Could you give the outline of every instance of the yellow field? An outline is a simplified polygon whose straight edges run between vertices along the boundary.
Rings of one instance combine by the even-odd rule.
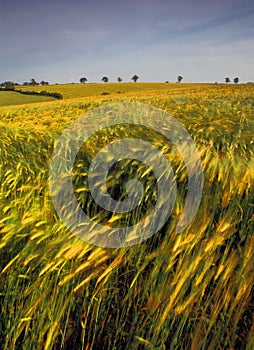
[[[143,93],[147,91],[153,91],[162,90],[169,91],[177,89],[183,90],[187,89],[195,89],[202,88],[206,86],[205,84],[201,84],[183,83],[185,84],[171,83],[123,83],[97,83],[75,84],[62,84],[43,86],[32,86],[20,87],[21,90],[26,91],[35,91],[39,92],[45,90],[49,92],[58,92],[63,95],[64,99],[84,97],[95,96],[99,96],[106,93],[111,94],[123,94],[131,92],[139,92]],[[207,84],[208,87],[211,84]]]
[[[66,100],[0,107],[0,213],[0,296],[1,300],[0,339],[1,349],[90,350],[140,349],[175,350],[254,349],[254,341],[254,136],[254,85],[218,85],[184,84],[109,83],[102,84],[42,86],[63,94]],[[172,163],[177,183],[177,200],[170,218],[157,234],[137,246],[115,249],[96,247],[80,240],[71,233],[60,220],[53,206],[49,188],[49,164],[53,150],[63,130],[72,121],[94,108],[123,101],[128,102],[136,101],[157,107],[177,118],[186,128],[195,142],[200,154],[204,176],[204,188],[200,207],[191,224],[181,233],[176,233],[176,225],[184,204],[188,182],[186,168],[178,151],[159,134],[138,131],[140,138],[159,146]],[[135,131],[126,126],[120,130],[115,127],[109,136],[103,129],[83,146],[73,171],[73,185],[79,205],[96,221],[116,223],[131,222],[143,219],[151,209],[151,203],[142,201],[139,209],[128,216],[117,216],[101,210],[92,199],[87,186],[87,173],[90,161],[96,152],[114,138],[135,136]],[[116,180],[136,171],[144,181],[144,192],[148,198],[157,197],[154,174],[144,175],[144,165],[129,163],[112,171],[109,188],[121,198],[123,184],[116,186]],[[104,91],[111,95],[100,95]],[[117,93],[125,87],[124,93]],[[135,92],[127,92],[135,87]]]
[[[192,124],[198,121],[201,115],[204,126],[208,123],[212,122],[213,118],[223,117],[224,113],[227,118],[236,113],[238,116],[244,112],[243,107],[245,99],[248,103],[253,94],[253,87],[246,85],[230,86],[191,84],[163,84],[158,83],[162,86],[170,86],[165,90],[153,90],[144,92],[140,91],[134,92],[127,92],[123,95],[117,94],[112,94],[104,96],[99,95],[90,97],[78,97],[65,100],[42,103],[35,103],[28,105],[0,107],[0,117],[2,122],[20,127],[53,130],[62,129],[75,119],[91,109],[106,104],[120,102],[137,101],[150,104],[163,109],[177,117],[184,116],[183,123],[186,119]],[[73,85],[62,85],[70,90],[69,95],[75,94],[71,89],[81,89],[78,95],[82,93],[83,85]],[[230,105],[241,96],[241,103],[237,104],[233,107]],[[224,128],[223,122],[215,132],[224,132]],[[138,86],[141,90],[143,83],[126,83],[126,84]],[[107,86],[114,86],[120,84],[114,84],[108,83]],[[157,84],[147,84],[151,88]],[[58,92],[63,93],[59,86]],[[248,110],[248,114],[253,112]],[[51,86],[53,91],[55,89]],[[34,88],[39,89],[39,87]]]

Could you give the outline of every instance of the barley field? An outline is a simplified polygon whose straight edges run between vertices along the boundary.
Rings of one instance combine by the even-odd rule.
[[[164,350],[233,350],[254,349],[254,87],[250,85],[232,85],[172,84],[171,88],[147,89],[140,83],[130,85],[139,87],[139,91],[126,91],[121,95],[109,84],[102,84],[99,91],[88,96],[76,90],[89,86],[68,86],[69,91],[53,90],[64,94],[65,100],[0,107],[0,271],[0,349],[91,350],[103,349]],[[97,207],[87,190],[86,170],[95,153],[114,138],[138,134],[161,149],[174,169],[177,182],[177,198],[172,214],[166,224],[155,235],[138,245],[116,249],[97,247],[80,240],[67,229],[54,210],[49,189],[49,164],[53,150],[63,130],[78,117],[98,107],[123,101],[143,103],[157,107],[178,119],[186,128],[195,142],[201,157],[204,177],[204,187],[200,207],[190,225],[182,233],[176,233],[177,220],[182,210],[188,184],[186,169],[178,151],[158,133],[138,129],[130,130],[127,124],[123,129],[116,128],[105,134],[102,130],[88,141],[81,150],[73,172],[73,184],[77,198],[83,209],[96,221],[122,225],[126,222],[137,222],[150,211],[154,201],[143,202],[131,215],[117,217],[104,212]],[[111,179],[123,179],[125,173],[138,173],[144,181],[145,192],[148,198],[156,197],[155,179],[142,164],[129,162],[112,170]],[[121,186],[112,181],[112,194],[120,198]],[[117,84],[117,89],[121,90],[122,84]],[[110,95],[100,95],[105,90]]]

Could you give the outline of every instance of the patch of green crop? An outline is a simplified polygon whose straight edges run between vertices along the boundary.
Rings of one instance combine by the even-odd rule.
[[[33,103],[40,102],[52,101],[56,99],[47,96],[43,96],[27,95],[21,94],[14,91],[0,91],[0,106],[6,106],[17,105]]]

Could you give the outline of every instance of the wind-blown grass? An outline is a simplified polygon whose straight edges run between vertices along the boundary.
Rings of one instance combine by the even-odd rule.
[[[175,227],[183,206],[187,183],[186,172],[177,151],[169,145],[163,148],[176,173],[178,189],[177,201],[171,217],[165,226],[155,235],[139,245],[127,248],[111,249],[96,247],[81,241],[70,233],[60,221],[55,213],[49,193],[48,176],[48,167],[53,148],[62,129],[72,120],[86,111],[109,102],[117,102],[121,98],[65,101],[28,106],[1,108],[0,147],[0,211],[2,215],[0,221],[0,268],[0,294],[1,302],[0,339],[1,349],[110,349],[254,349],[253,313],[254,309],[254,145],[253,141],[254,127],[254,90],[250,87],[221,87],[170,95],[165,92],[127,96],[126,101],[136,100],[154,105],[177,117],[186,127],[195,141],[201,155],[205,180],[201,205],[192,223],[181,233],[175,233]],[[84,196],[82,173],[84,168],[76,168],[72,174],[80,202],[86,200],[84,208],[94,210],[94,205],[89,196]],[[90,139],[92,148],[81,156],[88,160],[100,145],[93,145]],[[152,191],[152,177],[146,177],[147,193]],[[155,137],[154,142],[161,144],[160,136],[145,134],[143,139]],[[121,177],[121,167],[115,168],[116,174]],[[142,172],[139,163],[134,170]],[[133,170],[130,162],[128,173]],[[136,215],[144,215],[143,209]],[[114,221],[113,215],[109,220]]]

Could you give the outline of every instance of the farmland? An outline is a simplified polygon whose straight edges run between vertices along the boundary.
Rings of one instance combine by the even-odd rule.
[[[183,85],[175,83],[127,83],[123,82],[121,83],[97,83],[75,84],[56,84],[45,86],[41,86],[37,85],[33,86],[24,86],[19,88],[23,91],[35,91],[39,92],[45,90],[49,92],[54,92],[56,91],[62,94],[65,99],[74,98],[96,96],[110,94],[135,93],[133,92],[142,93],[149,91],[158,91],[156,90],[165,91],[179,90],[197,89],[201,86],[205,86],[201,84],[183,84]]]
[[[0,91],[0,106],[18,105],[23,104],[50,101],[55,100],[51,97],[30,95],[26,95],[20,94],[16,92],[10,91]]]
[[[0,296],[1,300],[0,339],[1,349],[65,349],[81,350],[118,349],[175,349],[254,349],[254,341],[254,131],[254,87],[250,85],[229,85],[122,83],[63,85],[42,87],[63,94],[63,100],[0,107],[0,210],[2,214],[0,220]],[[196,144],[201,158],[204,177],[204,186],[201,204],[191,224],[181,233],[176,232],[176,224],[183,207],[188,181],[186,170],[178,151],[159,134],[130,130],[127,124],[123,130],[116,128],[109,138],[103,131],[87,142],[79,161],[89,162],[96,152],[113,137],[134,137],[135,132],[162,149],[175,171],[178,195],[171,217],[158,233],[138,245],[116,249],[97,247],[80,240],[70,232],[60,220],[53,206],[49,188],[49,165],[53,150],[63,130],[74,120],[95,108],[122,101],[143,103],[157,107],[177,118],[188,131]],[[78,165],[73,172],[73,184],[78,200],[92,217],[99,221],[122,222],[126,217],[107,216],[97,208],[87,190],[84,175],[87,169]],[[133,170],[132,162],[123,167],[115,168],[114,178],[121,178],[123,172],[130,173],[134,170],[142,175],[142,163]],[[128,220],[140,220],[151,208],[152,203],[145,203]],[[153,176],[145,176],[145,185],[149,199],[156,193]]]

